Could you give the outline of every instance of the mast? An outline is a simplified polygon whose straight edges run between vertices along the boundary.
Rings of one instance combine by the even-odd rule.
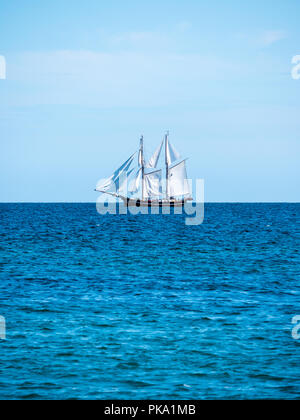
[[[168,156],[168,138],[169,132],[167,132],[165,136],[165,155],[166,173],[166,199],[170,198],[169,197],[168,190],[168,183],[169,173]]]
[[[142,173],[142,200],[144,200],[144,179],[145,175],[144,160],[144,149],[143,140],[143,136],[142,134],[140,141],[140,162]]]

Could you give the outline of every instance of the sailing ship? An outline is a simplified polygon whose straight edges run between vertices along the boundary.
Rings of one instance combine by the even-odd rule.
[[[133,154],[107,179],[100,181],[95,190],[99,192],[113,196],[122,200],[125,206],[148,207],[156,206],[161,207],[167,206],[174,207],[182,206],[188,201],[193,201],[189,183],[187,178],[186,159],[181,159],[181,156],[171,144],[169,140],[169,134],[168,132],[150,159],[146,161],[144,153],[144,139],[141,135],[139,150]],[[164,149],[164,159],[165,165],[164,178],[162,168],[157,168],[163,147]],[[137,154],[137,166],[133,166]]]

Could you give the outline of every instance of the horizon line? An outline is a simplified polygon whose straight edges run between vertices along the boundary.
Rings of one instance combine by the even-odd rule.
[[[4,201],[0,201],[0,204],[97,204],[97,201]],[[204,201],[204,204],[300,204],[300,201]]]

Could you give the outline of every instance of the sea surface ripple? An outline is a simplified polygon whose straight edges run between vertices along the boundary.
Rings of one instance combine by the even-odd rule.
[[[269,398],[298,399],[300,395],[300,342],[292,338],[292,317],[300,315],[299,250],[299,204],[206,204],[204,224],[197,226],[185,226],[183,215],[114,215],[99,216],[94,204],[0,204],[0,313],[6,320],[6,340],[0,340],[0,399],[226,399]]]

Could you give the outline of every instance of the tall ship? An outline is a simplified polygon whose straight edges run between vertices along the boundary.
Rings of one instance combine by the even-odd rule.
[[[101,193],[107,194],[122,200],[125,206],[146,207],[157,206],[159,207],[168,206],[172,207],[183,206],[185,202],[193,200],[189,183],[187,178],[186,159],[182,159],[180,155],[171,144],[169,140],[169,134],[168,132],[150,159],[146,161],[144,153],[144,139],[141,135],[139,149],[133,154],[108,178],[99,182],[95,190]],[[164,150],[164,168],[158,168],[162,150]]]

